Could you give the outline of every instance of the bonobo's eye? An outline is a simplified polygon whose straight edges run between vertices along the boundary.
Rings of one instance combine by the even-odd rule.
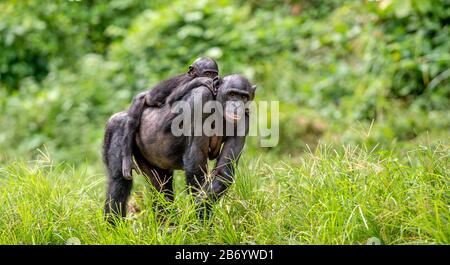
[[[234,92],[229,92],[228,96],[229,95],[231,97],[235,97],[236,95],[236,93]]]
[[[208,71],[209,72],[207,72],[204,74],[208,77],[211,77],[212,75],[212,73]]]

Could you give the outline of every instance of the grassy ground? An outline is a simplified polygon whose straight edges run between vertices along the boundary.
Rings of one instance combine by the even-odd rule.
[[[180,173],[176,177],[176,199],[163,219],[156,217],[152,206],[154,202],[161,199],[141,177],[137,177],[130,202],[131,208],[128,218],[113,229],[103,221],[102,213],[105,185],[105,176],[91,174],[86,170],[62,164],[56,165],[45,155],[40,161],[12,163],[0,168],[0,244],[226,244],[365,244],[376,238],[383,244],[450,244],[450,230],[449,147],[446,143],[430,146],[421,146],[414,150],[398,151],[369,150],[353,146],[345,146],[335,149],[321,145],[314,153],[308,153],[296,159],[289,159],[283,162],[266,161],[264,157],[249,159],[244,157],[237,173],[236,182],[224,198],[214,207],[213,216],[208,224],[197,221],[191,198],[184,189],[184,180]]]

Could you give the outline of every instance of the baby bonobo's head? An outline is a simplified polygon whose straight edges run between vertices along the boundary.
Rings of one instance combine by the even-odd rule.
[[[206,77],[213,78],[213,79],[217,77],[219,73],[219,71],[217,63],[212,58],[206,57],[200,57],[195,60],[189,67],[189,69],[188,74],[194,77]]]

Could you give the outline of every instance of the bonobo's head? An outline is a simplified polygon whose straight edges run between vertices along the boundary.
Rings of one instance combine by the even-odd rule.
[[[237,123],[245,114],[245,104],[248,102],[253,100],[255,95],[256,85],[252,86],[248,80],[245,77],[235,74],[224,77],[221,81],[218,91],[217,100],[224,105],[224,115],[227,121],[233,123]]]
[[[196,59],[189,68],[188,73],[190,76],[197,77],[209,77],[214,79],[218,76],[219,72],[218,66],[216,62],[212,59],[208,57],[202,57]]]

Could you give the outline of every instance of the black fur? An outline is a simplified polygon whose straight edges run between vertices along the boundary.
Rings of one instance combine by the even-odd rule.
[[[174,96],[171,97],[172,102],[180,99],[194,87],[200,86],[202,82],[209,82],[204,84],[212,87],[212,82],[202,79],[196,81],[196,77],[210,76],[211,78],[218,74],[218,68],[217,64],[213,59],[205,57],[197,59],[189,68],[188,73],[181,74],[160,82],[147,92],[143,92],[134,97],[131,105],[127,112],[128,116],[126,120],[125,125],[121,151],[123,159],[122,164],[122,171],[124,178],[129,180],[132,179],[132,168],[136,169],[132,159],[131,149],[132,147],[132,140],[135,136],[143,110],[148,107],[159,107],[163,105],[168,97],[179,87],[183,89],[178,89]]]
[[[125,179],[122,174],[122,166],[121,143],[123,136],[126,120],[126,113],[122,112],[114,115],[109,120],[106,127],[103,148],[103,160],[107,169],[108,177],[108,186],[105,207],[105,213],[109,221],[113,221],[112,216],[119,215],[125,218],[126,212],[127,199],[130,193],[132,185],[132,180]]]
[[[198,205],[204,207],[198,212],[201,218],[204,213],[208,213],[211,203],[218,199],[227,189],[234,180],[234,164],[238,161],[245,142],[246,136],[227,135],[219,138],[204,136],[175,136],[169,132],[164,131],[170,121],[170,105],[159,108],[147,109],[140,118],[140,123],[138,134],[132,140],[132,150],[134,157],[142,172],[146,176],[159,192],[164,192],[168,201],[173,201],[173,190],[172,186],[173,170],[180,169],[185,171],[187,184],[191,189],[196,197]],[[105,132],[103,157],[108,173],[108,184],[107,199],[104,212],[108,215],[115,215],[126,216],[126,202],[131,190],[132,181],[124,178],[122,171],[122,163],[121,140],[124,133],[128,118],[126,113],[122,112],[115,115],[109,120]],[[234,94],[239,93],[251,96],[248,100],[252,100],[254,95],[254,89],[246,79],[237,75],[224,77],[219,88],[217,98],[223,105],[226,101],[233,100],[227,91],[233,90]],[[194,104],[194,95],[201,95],[204,103],[215,98],[209,87],[201,85],[188,91],[184,98],[189,104]],[[205,182],[210,144],[212,139],[218,139],[218,155],[212,156],[217,158],[215,167],[212,171],[212,182]],[[249,120],[245,119],[246,132],[248,132]]]
[[[186,73],[184,74],[178,75],[169,79],[163,81],[159,83],[150,90],[147,93],[145,100],[146,100],[146,105],[152,107],[158,107],[164,103],[166,98],[178,87],[182,85],[186,84],[191,81],[196,77]]]

